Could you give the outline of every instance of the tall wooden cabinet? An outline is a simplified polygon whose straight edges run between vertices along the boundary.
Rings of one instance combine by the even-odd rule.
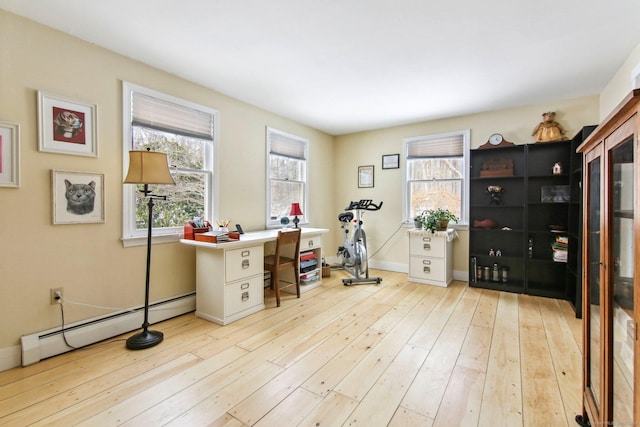
[[[640,199],[637,195],[640,185],[640,164],[638,157],[640,126],[640,90],[634,90],[617,108],[584,142],[577,150],[584,155],[583,178],[584,197],[583,210],[583,266],[582,274],[584,342],[583,361],[583,414],[576,420],[586,426],[586,417],[591,425],[638,425],[640,421],[640,358],[638,335],[639,312],[635,308],[640,301],[639,282],[634,272],[640,268],[640,247],[635,243],[640,235]]]
[[[567,298],[574,308],[577,318],[582,318],[582,228],[583,218],[582,211],[583,207],[582,202],[583,195],[582,188],[583,171],[582,166],[582,153],[577,152],[577,149],[592,132],[597,127],[594,125],[589,125],[582,128],[571,140],[570,177],[571,198],[569,206],[568,239],[569,244],[568,251],[567,280]]]

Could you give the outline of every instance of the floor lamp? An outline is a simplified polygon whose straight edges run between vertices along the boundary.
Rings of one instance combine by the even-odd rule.
[[[148,223],[147,246],[146,274],[145,297],[143,330],[127,339],[126,348],[134,350],[143,349],[155,346],[163,340],[163,333],[158,331],[150,331],[148,319],[149,303],[150,273],[152,233],[153,213],[154,200],[166,200],[166,196],[153,195],[149,189],[150,184],[175,184],[168,167],[167,154],[159,152],[153,152],[148,149],[144,151],[133,150],[129,152],[129,168],[124,183],[133,184],[144,184],[144,188],[140,191],[148,198]]]

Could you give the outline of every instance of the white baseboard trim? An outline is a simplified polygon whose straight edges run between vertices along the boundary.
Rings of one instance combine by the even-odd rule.
[[[105,316],[85,320],[71,324],[65,326],[64,334],[69,344],[75,347],[82,347],[132,331],[140,329],[144,319],[144,312],[143,307],[136,307],[128,310]],[[27,335],[21,337],[21,364],[25,366],[35,363],[43,359],[73,350],[65,344],[61,328],[55,328],[49,330]],[[151,304],[149,311],[149,323],[152,324],[184,314],[195,311],[195,292]],[[18,364],[10,367],[20,366],[19,359]]]
[[[18,345],[4,348],[0,348],[0,372],[6,370],[16,367],[20,366],[21,360],[21,347]]]
[[[388,271],[403,273],[408,273],[408,264],[400,263],[387,262],[383,261],[378,261],[371,259],[369,261],[369,268],[373,268]]]
[[[453,279],[457,281],[468,282],[469,280],[469,275],[468,271],[454,270],[453,271]]]
[[[378,261],[371,259],[369,261],[369,267],[382,270],[403,273],[408,273],[409,271],[408,264],[400,263],[387,262],[383,261]],[[468,282],[469,276],[468,271],[458,270],[453,270],[453,279],[457,281]],[[336,260],[337,263],[337,257]]]

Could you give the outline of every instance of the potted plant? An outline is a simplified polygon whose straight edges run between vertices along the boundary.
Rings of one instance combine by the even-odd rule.
[[[415,216],[414,221],[414,227],[417,229],[422,229],[426,218],[426,211],[421,212]]]
[[[424,215],[423,224],[425,229],[432,232],[439,231],[443,231],[447,229],[449,222],[458,222],[459,218],[449,210],[444,208],[428,209]]]

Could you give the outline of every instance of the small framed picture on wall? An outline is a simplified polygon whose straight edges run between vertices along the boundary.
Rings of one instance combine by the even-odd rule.
[[[51,174],[52,188],[52,216],[53,224],[105,223],[104,204],[104,174],[83,172],[52,170]]]
[[[44,152],[96,157],[98,156],[97,143],[97,105],[95,105],[38,91],[39,145],[39,151]]]
[[[20,128],[18,124],[4,122],[0,122],[0,187],[20,187]]]
[[[399,167],[399,154],[390,154],[388,155],[383,155],[382,158],[382,169],[398,169]]]
[[[358,188],[370,188],[374,187],[374,165],[369,165],[365,166],[358,166]]]

